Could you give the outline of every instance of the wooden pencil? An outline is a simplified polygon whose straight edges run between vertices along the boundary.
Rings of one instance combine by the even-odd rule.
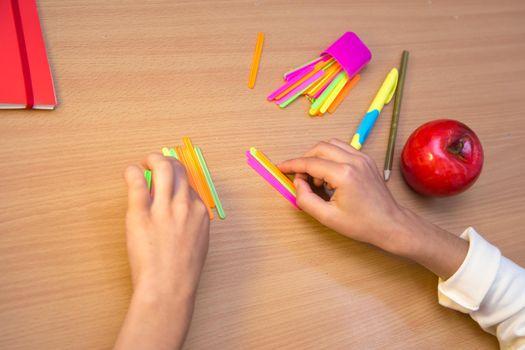
[[[400,111],[403,94],[407,65],[409,56],[409,52],[407,50],[403,50],[400,68],[399,73],[399,78],[394,104],[387,149],[385,160],[384,169],[384,176],[385,182],[389,180],[391,174],[397,131]]]

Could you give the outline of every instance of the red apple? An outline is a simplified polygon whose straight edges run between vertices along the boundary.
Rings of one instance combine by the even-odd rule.
[[[402,152],[401,169],[404,179],[412,189],[421,194],[431,196],[450,196],[464,191],[470,187],[479,176],[483,165],[483,152],[481,144],[476,134],[468,127],[459,121],[442,119],[429,122],[422,125],[414,131],[408,139]]]

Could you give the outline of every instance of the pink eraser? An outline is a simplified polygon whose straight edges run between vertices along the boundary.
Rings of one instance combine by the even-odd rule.
[[[321,54],[328,54],[334,58],[343,68],[347,72],[349,79],[356,75],[360,70],[370,62],[372,55],[368,48],[354,32],[346,32]]]

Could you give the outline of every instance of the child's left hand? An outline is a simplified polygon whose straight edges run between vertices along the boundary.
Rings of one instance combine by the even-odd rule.
[[[141,168],[137,166],[129,166],[124,174],[128,187],[128,209],[126,219],[127,245],[134,290],[129,310],[115,347],[119,349],[172,349],[181,347],[190,323],[198,284],[208,250],[209,236],[209,219],[205,205],[189,185],[185,169],[177,160],[155,153],[148,156],[143,167],[151,169],[153,177],[153,196],[149,190]]]
[[[196,290],[207,253],[209,236],[209,221],[205,205],[189,185],[185,169],[177,160],[155,153],[148,156],[144,165],[152,170],[154,195],[150,196],[142,169],[137,166],[130,166],[126,169],[125,176],[128,187],[128,210],[126,219],[127,243],[134,286],[135,290],[144,285],[150,290],[162,290],[192,296]]]

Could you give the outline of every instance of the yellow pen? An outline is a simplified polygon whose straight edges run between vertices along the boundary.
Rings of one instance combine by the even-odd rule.
[[[396,90],[398,79],[398,70],[394,67],[388,74],[363,119],[351,141],[351,146],[358,150],[361,149],[376,121],[383,107],[390,102]]]

